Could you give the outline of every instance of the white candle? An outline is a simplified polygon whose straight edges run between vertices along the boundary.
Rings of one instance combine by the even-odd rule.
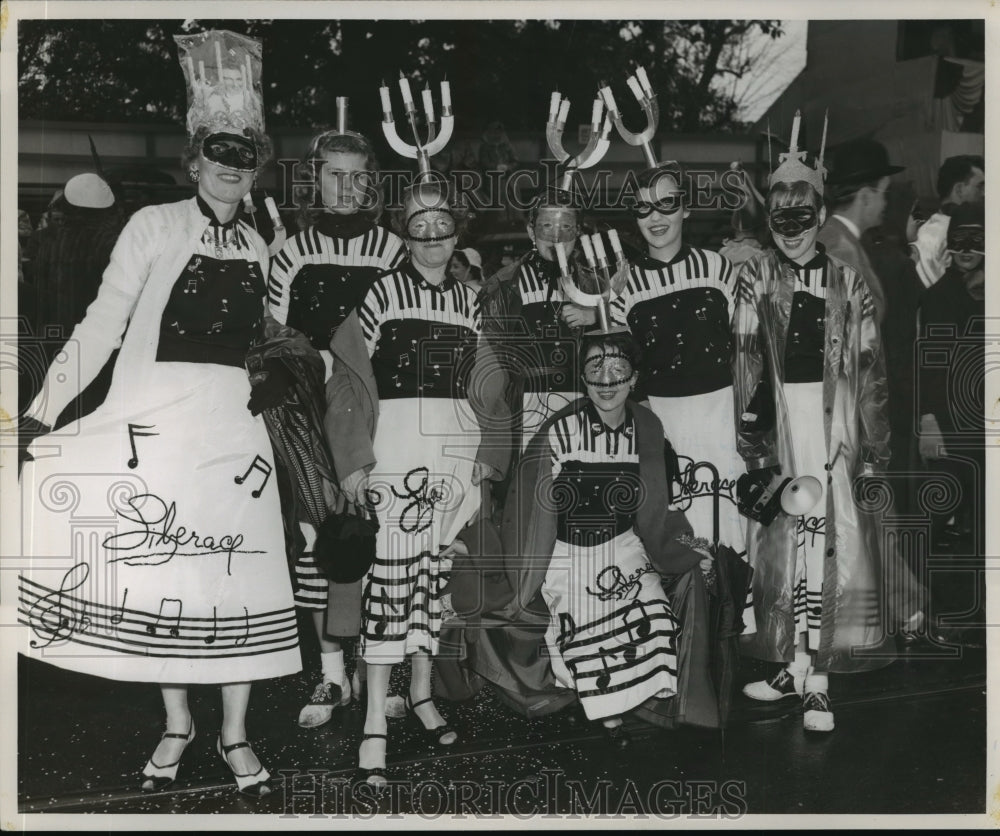
[[[435,122],[435,117],[433,99],[429,86],[425,85],[425,87],[422,91],[422,98],[427,124]]]
[[[582,235],[579,240],[582,246],[585,258],[590,268],[595,266],[594,250],[588,235]]]
[[[445,78],[441,84],[442,110],[448,110],[451,106],[451,101],[450,84]]]
[[[413,106],[413,101],[408,80],[401,72],[400,75],[400,79],[399,83],[403,98],[404,104],[409,111]]]
[[[274,200],[271,196],[265,196],[265,206],[274,227],[283,227],[283,225]]]
[[[633,76],[630,76],[627,80],[627,84],[637,100],[640,101],[645,97],[637,79]]]
[[[827,136],[828,118],[828,108],[824,115],[824,123],[822,136],[819,153],[819,161],[822,165],[824,155]]]
[[[383,83],[379,90],[383,112],[387,119],[387,120],[391,121],[392,108],[389,88]]]
[[[205,72],[205,66],[203,61],[199,61],[198,68],[199,66],[199,76],[202,83],[207,83],[207,80]]]
[[[246,87],[249,91],[253,87],[253,83],[252,66],[251,59],[249,53],[246,56]]]
[[[593,245],[596,257],[600,263],[607,263],[607,258],[601,234],[596,232],[592,237]]]
[[[569,270],[565,246],[564,242],[556,242],[555,249],[560,269],[562,275],[569,275]]]
[[[644,91],[651,97],[652,95],[652,89],[645,69],[641,65],[637,67],[636,75]]]
[[[610,86],[605,86],[600,89],[600,94],[604,101],[606,108],[613,114],[618,112],[615,100],[612,92]]]
[[[342,134],[345,133],[347,124],[347,97],[336,97],[337,117],[338,132]]]
[[[566,123],[570,106],[570,102],[568,98],[562,100],[557,118],[557,122],[564,125]]]
[[[800,126],[800,112],[797,110],[794,116],[789,149],[791,153],[797,151],[797,145]]]
[[[595,131],[599,130],[600,126],[601,118],[603,111],[603,103],[599,97],[596,97],[593,103],[592,112],[592,126]]]
[[[555,122],[558,112],[561,97],[560,92],[556,91],[551,94],[549,115],[548,120],[550,123]]]
[[[218,71],[219,83],[222,84],[223,80],[222,74],[223,68],[221,45],[217,39],[214,43],[215,48]]]
[[[187,64],[190,83],[194,86],[196,80],[194,63],[192,58],[189,54],[186,59]]]
[[[616,229],[610,229],[608,234],[612,249],[615,255],[616,262],[620,263],[624,261],[624,257],[619,236]]]
[[[241,67],[240,71],[242,82],[244,89],[249,89],[249,86],[247,76],[247,71],[245,67]]]

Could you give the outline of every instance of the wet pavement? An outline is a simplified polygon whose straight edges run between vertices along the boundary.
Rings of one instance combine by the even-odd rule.
[[[662,821],[681,818],[736,819],[746,813],[982,813],[985,808],[986,742],[985,649],[921,644],[878,673],[830,677],[837,729],[826,736],[804,733],[796,699],[760,707],[739,695],[726,733],[688,728],[667,731],[629,722],[633,743],[623,751],[612,748],[599,725],[579,720],[575,710],[529,721],[504,707],[488,689],[463,705],[438,701],[443,715],[458,728],[460,741],[445,751],[428,747],[411,717],[389,720],[388,774],[391,788],[379,798],[353,782],[364,712],[357,702],[335,713],[332,722],[315,729],[299,729],[295,719],[319,677],[316,649],[304,638],[305,673],[255,685],[246,724],[256,752],[275,778],[275,793],[259,801],[240,796],[214,746],[221,715],[218,687],[193,686],[190,693],[197,734],[184,756],[176,783],[162,794],[139,793],[139,774],[162,731],[162,705],[155,685],[111,681],[72,673],[23,658],[19,659],[19,805],[21,813],[261,813],[316,818],[415,813],[429,819],[448,815],[449,820],[505,814],[518,816],[643,814]],[[770,673],[774,668],[744,659],[740,683]],[[402,665],[394,672],[390,692],[403,694],[408,677]]]

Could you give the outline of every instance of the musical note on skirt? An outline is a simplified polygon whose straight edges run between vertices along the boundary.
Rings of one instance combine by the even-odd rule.
[[[242,485],[254,470],[260,471],[264,476],[260,486],[251,492],[254,498],[259,498],[263,491],[272,472],[272,466],[265,460],[260,455],[256,455],[251,464],[243,475],[239,475],[234,478],[235,483]]]
[[[397,617],[399,613],[398,605],[389,598],[384,587],[379,590],[379,596],[372,599],[372,604],[379,607],[380,613],[373,628],[373,632],[376,637],[382,638],[387,631],[389,619],[386,615],[386,609],[391,610],[391,617]]]
[[[141,425],[129,423],[128,428],[129,440],[132,456],[127,462],[129,469],[135,469],[138,465],[139,459],[135,442],[135,437],[148,437],[160,435],[157,433],[148,431],[153,429],[156,425]]]
[[[180,632],[179,628],[183,610],[183,601],[176,599],[163,597],[161,601],[158,614],[154,623],[146,626],[146,632],[150,635],[156,635],[159,628],[162,629],[161,622],[173,622],[167,629],[170,636],[174,637],[178,637]],[[177,611],[172,614],[164,612],[165,608],[172,608]],[[174,607],[168,607],[168,605],[177,605]]]

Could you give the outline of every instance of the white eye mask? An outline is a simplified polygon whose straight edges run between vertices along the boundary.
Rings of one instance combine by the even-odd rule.
[[[610,352],[594,355],[586,360],[584,366],[584,380],[587,385],[595,387],[614,387],[630,383],[635,378],[635,370],[627,357],[619,352]]]
[[[433,242],[447,240],[455,236],[456,225],[454,216],[449,209],[433,208],[416,210],[406,220],[406,231],[408,239],[415,242]]]

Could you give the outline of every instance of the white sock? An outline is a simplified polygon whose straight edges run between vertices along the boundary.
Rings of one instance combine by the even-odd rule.
[[[810,668],[805,680],[804,692],[813,692],[828,693],[828,674],[824,672],[822,673],[816,673]]]
[[[344,659],[342,650],[330,652],[321,652],[321,663],[324,681],[340,684],[346,679],[344,665]]]
[[[789,673],[796,678],[804,677],[809,672],[811,659],[809,653],[804,651],[796,651],[794,659],[787,667]]]

